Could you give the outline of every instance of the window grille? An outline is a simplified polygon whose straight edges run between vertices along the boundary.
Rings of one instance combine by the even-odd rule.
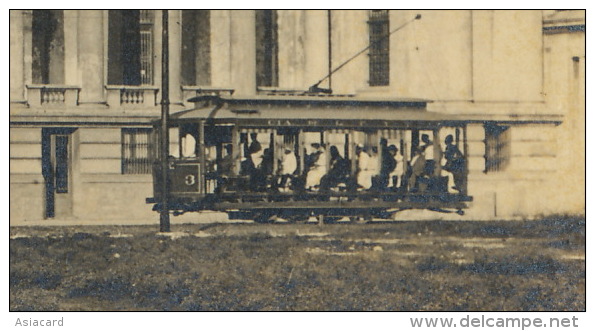
[[[389,85],[389,75],[390,71],[389,64],[389,40],[389,10],[371,10],[369,14],[369,40],[370,44],[369,53],[369,86],[385,86]]]
[[[141,55],[141,73],[140,71],[142,85],[151,85],[153,82],[153,13],[149,10],[140,10],[140,17]]]
[[[485,124],[485,172],[496,172],[505,170],[510,161],[510,144],[511,140],[509,127],[490,124]]]
[[[151,129],[141,128],[143,129],[122,129],[122,174],[150,174],[151,172],[154,150],[153,152],[154,142]]]
[[[69,136],[67,135],[56,135],[55,148],[56,148],[55,155],[56,168],[55,173],[55,183],[56,193],[68,193],[69,180],[68,176],[69,170],[69,160],[68,153],[69,142],[68,144]]]
[[[108,64],[108,84],[136,86],[143,85],[152,85],[154,77],[154,58],[153,49],[154,37],[153,33],[154,27],[154,13],[150,10],[109,10],[109,19]]]

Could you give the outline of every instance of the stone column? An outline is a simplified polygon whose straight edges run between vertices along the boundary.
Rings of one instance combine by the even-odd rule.
[[[78,65],[77,57],[78,49],[78,10],[64,10],[63,13],[64,35],[64,83],[67,85],[78,85],[79,80],[77,67]]]
[[[104,88],[104,82],[105,74],[104,61],[105,47],[107,47],[107,39],[104,35],[103,10],[78,10],[78,73],[79,77],[78,84],[81,88],[79,99],[79,104],[92,104],[105,103]]]
[[[170,43],[169,52],[169,84],[170,88],[169,95],[171,105],[179,105],[183,106],[181,83],[181,70],[184,70],[181,66],[182,61],[181,54],[181,48],[182,44],[181,37],[182,31],[181,10],[169,10],[169,45]]]
[[[255,35],[255,12],[252,10],[231,10],[230,43],[230,47],[231,61],[230,65],[231,75],[231,83],[236,95],[254,95],[256,92],[256,58]]]
[[[210,21],[212,46],[211,53],[211,71],[212,73],[211,82],[214,87],[224,87],[237,88],[231,85],[230,73],[231,53],[230,37],[231,15],[231,10],[211,10]]]
[[[10,102],[19,102],[24,101],[25,97],[24,96],[25,87],[24,78],[24,27],[23,12],[20,10],[11,10],[10,13],[10,88]]]
[[[306,89],[328,74],[329,54],[329,43],[328,38],[329,34],[328,30],[329,26],[328,21],[328,10],[307,10],[305,13],[305,30],[306,35],[304,45],[306,56],[305,55],[306,62],[303,69],[304,73],[304,80],[301,87]],[[328,79],[319,85],[322,88],[330,87]],[[333,69],[337,64],[335,62]]]

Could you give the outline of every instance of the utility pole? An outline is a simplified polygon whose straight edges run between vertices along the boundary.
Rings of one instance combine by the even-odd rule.
[[[332,16],[332,12],[331,10],[327,10],[327,17],[328,49],[328,89],[332,91]]]
[[[160,146],[161,180],[161,185],[160,232],[170,232],[169,197],[169,175],[168,171],[169,143],[169,129],[168,125],[169,119],[169,57],[168,14],[168,10],[162,10],[162,88],[161,111]]]

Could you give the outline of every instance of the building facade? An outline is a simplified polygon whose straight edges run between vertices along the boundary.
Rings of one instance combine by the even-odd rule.
[[[575,10],[493,11],[485,10],[414,11],[406,10],[169,10],[169,92],[171,113],[191,108],[188,98],[203,94],[231,95],[244,97],[281,94],[298,96],[340,66],[335,72],[316,86],[337,94],[376,99],[411,98],[429,99],[428,110],[476,120],[468,129],[469,157],[469,193],[475,200],[465,216],[413,212],[404,216],[413,219],[435,218],[470,219],[498,219],[529,218],[550,214],[585,214],[585,11]],[[150,123],[160,117],[161,84],[162,12],[158,10],[11,10],[10,19],[10,224],[24,224],[41,219],[143,221],[159,218],[144,201],[152,195],[151,158],[154,152]],[[196,215],[180,216],[189,220]],[[177,150],[174,138],[171,150]]]

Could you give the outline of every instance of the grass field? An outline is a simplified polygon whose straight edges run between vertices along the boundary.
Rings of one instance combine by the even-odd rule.
[[[396,222],[391,223],[318,225],[300,224],[248,224],[176,225],[169,237],[156,233],[158,226],[13,227],[10,231],[10,310],[15,311],[172,311],[311,311],[585,311],[585,220],[575,218],[553,218],[540,221],[520,222]]]

